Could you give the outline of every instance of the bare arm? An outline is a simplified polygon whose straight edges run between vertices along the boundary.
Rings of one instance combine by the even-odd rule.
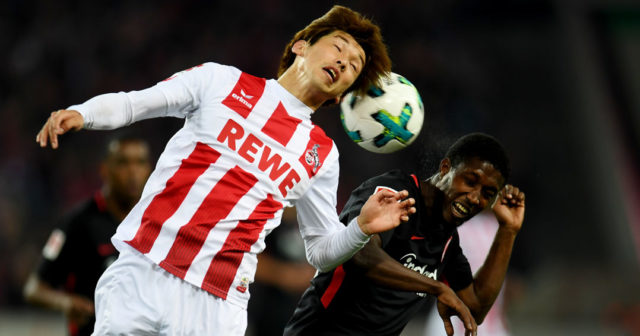
[[[476,273],[472,284],[466,288],[457,292],[458,296],[462,299],[472,312],[476,320],[481,324],[498,295],[505,278],[515,239],[523,223],[525,204],[525,195],[516,187],[507,185],[500,193],[493,209],[499,224],[499,228],[496,234],[492,245],[484,263]]]
[[[381,240],[378,235],[374,235],[371,239],[350,261],[365,272],[364,275],[377,285],[397,290],[404,291],[423,292],[436,296],[439,302],[447,307],[450,314],[441,313],[448,336],[453,334],[453,328],[450,321],[450,315],[458,315],[464,324],[468,334],[475,335],[477,328],[475,320],[466,306],[449,287],[439,281],[431,279],[416,272],[408,269],[392,258],[381,248]]]
[[[24,287],[23,292],[26,301],[32,304],[53,310],[63,312],[69,320],[81,325],[87,322],[94,314],[94,303],[88,298],[81,296],[54,289],[49,284],[42,280],[36,274],[31,274]]]

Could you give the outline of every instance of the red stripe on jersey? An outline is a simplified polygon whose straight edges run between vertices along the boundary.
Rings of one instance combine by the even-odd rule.
[[[441,262],[442,262],[445,256],[448,249],[450,243],[453,237],[452,235],[447,241],[443,250],[441,257]]]
[[[410,176],[412,177],[415,183],[418,188],[420,187],[419,184],[418,180],[415,174],[411,174]]]
[[[240,221],[236,227],[230,232],[222,248],[215,256],[212,260],[202,284],[201,288],[215,294],[226,300],[228,291],[232,284],[245,253],[249,251],[251,247],[258,239],[267,220],[273,218],[276,212],[283,208],[281,203],[273,199],[272,195],[268,195],[268,197],[259,204],[248,219]],[[248,283],[239,285],[238,290],[244,292]]]
[[[177,277],[183,278],[195,257],[202,247],[210,231],[221,219],[225,218],[243,196],[256,184],[257,178],[250,173],[237,166],[227,171],[220,181],[214,186],[188,223],[181,227],[167,256],[159,265]]]
[[[284,107],[281,102],[280,102],[267,122],[262,129],[263,132],[286,147],[301,120],[294,117],[290,116]]]
[[[324,131],[319,126],[314,126],[310,134],[310,138],[305,151],[299,160],[305,168],[308,174],[309,178],[313,177],[321,167],[323,163],[330,151],[333,145],[333,141],[325,135]]]
[[[148,253],[156,240],[165,221],[173,215],[185,198],[188,192],[199,176],[203,174],[206,169],[219,158],[220,153],[205,144],[198,142],[189,157],[182,160],[181,166],[167,182],[163,191],[154,197],[142,216],[141,225],[137,232],[135,237],[127,243],[142,253]]]
[[[344,280],[345,272],[342,265],[339,265],[334,271],[331,281],[329,285],[324,293],[321,298],[321,302],[326,309],[335,296],[343,281]]]
[[[255,105],[263,94],[266,82],[267,81],[263,78],[256,77],[245,73],[241,73],[240,77],[234,88],[222,102],[223,104],[236,112],[246,119],[253,109]]]

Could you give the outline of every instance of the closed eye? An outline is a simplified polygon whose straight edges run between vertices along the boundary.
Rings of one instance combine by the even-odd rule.
[[[496,194],[496,192],[492,190],[484,190],[483,192],[483,196],[487,199],[492,199]]]
[[[475,179],[468,177],[470,176],[465,176],[464,179],[465,184],[469,185],[467,186],[471,186],[475,185],[476,181]]]

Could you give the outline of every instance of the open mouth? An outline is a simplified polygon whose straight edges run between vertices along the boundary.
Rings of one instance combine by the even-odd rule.
[[[469,207],[468,207],[463,204],[459,202],[454,202],[452,205],[453,212],[456,217],[461,218],[465,218],[469,215],[470,211]]]
[[[333,83],[338,79],[338,75],[337,70],[331,67],[326,67],[322,69],[328,74],[331,79],[331,82]]]

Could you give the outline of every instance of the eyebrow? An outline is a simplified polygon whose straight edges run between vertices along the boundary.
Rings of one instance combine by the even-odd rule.
[[[480,175],[475,171],[469,171],[467,172],[463,172],[463,175],[468,174],[468,175],[472,175],[474,178],[479,179],[480,177]],[[493,186],[483,186],[483,190],[484,189],[495,192],[496,194],[499,190],[500,189]]]
[[[335,37],[342,39],[344,42],[350,45],[349,39],[348,41],[344,36],[340,34],[336,34]],[[364,66],[365,62],[364,63],[364,59],[360,53],[358,51],[358,57],[361,62],[361,65]]]

